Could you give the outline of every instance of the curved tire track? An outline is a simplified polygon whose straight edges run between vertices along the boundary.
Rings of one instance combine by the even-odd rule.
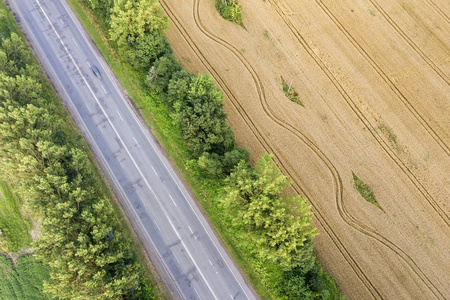
[[[316,0],[317,3],[327,15],[343,33],[347,37],[350,42],[366,60],[383,79],[399,98],[424,128],[430,134],[446,153],[450,156],[450,150],[445,143],[412,105],[402,93],[389,78],[381,68],[376,63],[363,48],[351,35],[333,14],[323,2],[322,0]],[[431,195],[409,169],[393,151],[386,144],[387,148],[381,145],[386,152],[391,152],[390,156],[394,156],[396,164],[406,173],[409,178],[427,200],[431,206],[439,215],[450,228],[450,218],[437,203]],[[367,127],[369,123],[367,121],[367,124],[363,121]],[[324,68],[327,68],[324,63]],[[350,99],[353,103],[355,102]],[[362,118],[358,115],[360,119]],[[376,130],[372,127],[374,131]]]
[[[256,86],[260,99],[263,108],[271,119],[279,125],[295,135],[313,151],[318,157],[328,168],[333,176],[336,195],[336,202],[340,216],[351,226],[363,233],[375,239],[399,255],[403,260],[418,276],[430,289],[437,298],[444,297],[437,289],[426,275],[406,253],[391,242],[354,218],[349,214],[342,201],[342,181],[339,174],[334,166],[330,161],[313,142],[290,125],[275,116],[273,112],[268,105],[261,82],[257,74],[248,62],[238,50],[206,29],[201,22],[198,10],[199,8],[199,1],[195,1],[194,6],[194,18],[197,25],[202,32],[211,39],[231,51],[243,64],[249,72]],[[245,112],[233,94],[227,87],[224,81],[209,63],[199,49],[193,42],[186,30],[184,29],[168,6],[161,0],[164,9],[194,52],[219,83],[231,101],[233,105],[240,114],[251,129],[263,147],[267,151],[274,152],[261,133]],[[381,294],[373,285],[352,257],[321,213],[310,200],[310,202],[317,212],[316,216],[319,222],[328,234],[344,257],[360,279],[366,286],[371,294],[376,298],[382,298]],[[308,199],[310,199],[298,182],[294,182],[294,187],[298,193],[305,195]],[[279,158],[276,159],[286,174],[295,179],[283,164]]]
[[[446,225],[443,232],[448,232],[448,228],[450,227],[450,218],[442,209],[435,200],[418,179],[390,147],[371,124],[367,117],[364,114],[353,99],[347,93],[342,85],[333,73],[329,69],[319,56],[312,49],[297,29],[283,13],[283,12],[273,0],[269,0],[275,9],[299,42],[304,49],[322,70],[355,114],[363,123],[379,145],[380,145],[385,152],[402,171],[422,195],[433,209],[440,217],[444,221]]]
[[[274,157],[283,171],[291,177],[290,173],[283,164],[281,160],[277,157],[275,152],[272,147],[268,144],[263,135],[245,111],[219,74],[211,65],[207,60],[202,52],[193,41],[192,39],[173,13],[164,0],[159,0],[162,6],[174,25],[183,37],[191,49],[197,56],[199,58],[203,65],[213,77],[226,94],[231,103],[253,133],[265,151],[269,153],[274,153]],[[327,234],[336,246],[339,251],[360,280],[368,287],[368,291],[372,294],[374,298],[382,299],[381,295],[372,284],[345,247],[340,239],[317,208],[310,202],[316,211],[316,219]],[[294,188],[297,193],[305,195],[306,199],[311,199],[298,183],[295,183]]]

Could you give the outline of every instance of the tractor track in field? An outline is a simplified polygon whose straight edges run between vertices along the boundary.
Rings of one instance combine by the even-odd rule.
[[[225,93],[233,106],[240,115],[267,153],[273,153],[278,165],[284,170],[285,174],[290,174],[290,173],[265,139],[262,134],[252,120],[245,111],[237,99],[216,70],[211,65],[205,57],[201,50],[197,47],[187,32],[178,20],[166,3],[162,0],[160,0],[161,5],[177,29],[183,37],[191,49],[197,56],[205,67],[214,78],[221,88]],[[381,294],[372,285],[357,263],[345,247],[338,236],[333,230],[326,220],[312,202],[309,201],[316,211],[315,215],[317,220],[333,242],[338,250],[354,271],[360,280],[373,288],[375,292],[368,288],[369,292],[376,298],[382,299]],[[311,199],[296,181],[294,188],[297,193],[305,195],[306,198]],[[374,294],[378,296],[377,298]]]
[[[437,5],[434,1],[430,0],[426,0],[427,4],[428,2],[430,6],[433,7],[434,10],[446,20],[447,23],[450,23],[450,19],[445,12],[441,9],[439,5]]]
[[[422,126],[445,152],[450,157],[450,149],[445,142],[427,122],[423,116],[418,112],[408,99],[383,70],[356,40],[331,11],[322,0],[316,0],[316,2],[340,31],[344,34],[349,41],[371,66],[389,87]],[[437,73],[440,78],[450,85],[450,80],[444,72],[437,66],[434,63],[404,32],[395,22],[383,9],[375,0],[368,0],[375,8],[379,10],[381,14],[392,27],[423,60]]]
[[[234,47],[207,30],[202,24],[199,13],[199,0],[194,0],[194,19],[199,29],[208,37],[234,54],[238,59],[246,68],[250,74],[254,82],[259,95],[261,104],[267,115],[276,123],[296,136],[306,145],[310,148],[313,152],[328,168],[334,180],[334,184],[336,193],[336,203],[340,216],[346,223],[362,233],[380,242],[399,256],[424,283],[437,298],[445,298],[427,276],[407,254],[397,246],[367,226],[350,215],[343,203],[342,198],[343,191],[341,178],[336,168],[320,149],[309,139],[293,127],[283,121],[274,114],[267,102],[259,76],[242,54]],[[160,1],[164,9],[177,29],[186,41],[191,49],[198,57],[205,67],[213,76],[227,95],[236,110],[247,124],[264,149],[269,152],[273,152],[279,165],[288,176],[294,180],[294,188],[299,194],[303,194],[309,201],[316,211],[316,218],[360,280],[361,280],[374,298],[384,298],[363,272],[358,264],[351,255],[325,218],[310,199],[311,198],[302,188],[300,183],[296,181],[287,168],[277,156],[270,145],[245,111],[219,74],[211,65],[168,6],[164,1]],[[357,109],[350,105],[353,110]],[[376,134],[371,131],[372,135]]]
[[[444,232],[446,232],[450,226],[450,218],[436,202],[432,195],[431,195],[417,178],[389,146],[382,137],[378,134],[376,129],[372,126],[370,122],[358,106],[354,100],[350,97],[336,77],[317,54],[312,49],[297,29],[283,13],[282,9],[272,0],[268,0],[270,2],[304,49],[322,70],[332,83],[355,114],[358,117],[385,152],[402,171],[419,191],[433,209],[440,217],[445,222],[446,226]]]
[[[441,78],[450,86],[450,79],[417,45],[402,29],[392,18],[376,0],[368,0],[381,14],[383,17],[391,26],[406,42]],[[317,0],[321,2],[323,1]],[[448,146],[447,149],[448,151]]]
[[[447,230],[450,225],[450,218],[437,203],[433,197],[404,163],[377,132],[375,128],[371,125],[369,120],[365,117],[363,112],[358,107],[354,100],[349,96],[339,81],[315,52],[310,47],[297,29],[288,19],[284,14],[282,9],[273,0],[269,0],[275,9],[305,50],[316,63],[324,72],[356,115],[361,120],[377,142],[385,151],[388,155],[409,179],[445,223]],[[420,123],[431,135],[449,156],[450,150],[424,119],[412,106],[405,97],[395,86],[395,85],[379,67],[373,62],[376,66],[373,65],[375,70],[384,78],[388,79],[387,83],[396,94],[400,93],[400,98],[407,107]],[[367,59],[368,55],[363,49],[350,35],[344,28],[344,33],[361,54],[361,55]],[[336,26],[343,30],[341,24],[335,22]],[[334,21],[335,18],[331,15],[326,14]],[[367,61],[372,65],[372,59]],[[316,0],[319,5],[320,0]],[[382,73],[378,72],[378,68]]]

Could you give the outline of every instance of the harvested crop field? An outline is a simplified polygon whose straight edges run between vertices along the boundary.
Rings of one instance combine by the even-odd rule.
[[[315,239],[317,257],[336,280],[343,293],[352,299],[450,299],[450,17],[450,2],[446,0],[343,0],[339,1],[325,0],[304,1],[286,0],[241,0],[245,29],[220,17],[212,0],[160,0],[172,26],[168,36],[178,60],[189,70],[196,73],[210,73],[226,94],[226,111],[240,145],[249,148],[254,158],[265,152],[273,152],[278,165],[293,181],[293,191],[305,197],[312,206],[320,235]],[[365,200],[355,187],[353,174],[365,184],[377,201],[377,206]],[[295,90],[303,106],[289,100],[284,93],[281,78]]]

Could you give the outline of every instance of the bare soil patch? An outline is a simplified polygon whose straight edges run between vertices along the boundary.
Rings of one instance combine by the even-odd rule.
[[[226,94],[226,110],[239,143],[250,150],[254,158],[264,152],[274,153],[277,164],[293,181],[293,191],[307,198],[313,209],[320,234],[316,239],[317,256],[332,274],[345,294],[353,299],[450,299],[450,237],[450,26],[448,1],[388,0],[334,1],[254,0],[242,1],[244,28],[220,18],[212,0],[160,0],[172,23],[168,36],[179,61],[190,71],[210,73]],[[373,192],[382,210],[364,200],[353,184],[352,171],[367,185],[378,188]],[[283,92],[280,77],[293,84],[303,107],[287,99]]]

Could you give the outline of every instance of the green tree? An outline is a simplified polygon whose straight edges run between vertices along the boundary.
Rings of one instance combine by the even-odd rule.
[[[243,225],[250,232],[254,242],[258,245],[258,255],[263,258],[277,263],[286,270],[290,270],[296,267],[301,267],[307,272],[314,264],[314,259],[312,255],[312,247],[306,247],[316,234],[315,229],[311,225],[312,215],[310,208],[302,198],[285,195],[285,189],[290,185],[290,181],[286,178],[271,160],[272,155],[263,155],[252,169],[248,164],[242,160],[228,178],[227,196],[223,201],[224,206],[229,210],[235,226]],[[295,209],[292,213],[289,205],[296,203]]]
[[[30,63],[32,58],[32,53],[28,50],[27,46],[16,33],[12,32],[10,38],[0,39],[1,46],[3,54],[0,54],[0,62],[2,70],[6,72],[11,76],[17,75],[21,74],[21,70],[25,70]]]
[[[170,112],[174,112],[175,103],[179,103],[184,102],[187,97],[192,80],[195,76],[189,73],[184,69],[182,69],[173,73],[168,84],[166,101],[168,105]]]
[[[90,7],[95,10],[100,11],[107,21],[111,20],[110,19],[111,12],[114,6],[114,0],[87,0]]]
[[[205,152],[215,153],[221,155],[234,147],[234,136],[230,126],[226,122],[226,115],[223,109],[223,94],[215,85],[210,75],[200,75],[192,80],[185,99],[180,99],[174,103],[174,111],[173,118],[176,123],[181,124],[182,135],[187,147],[191,150],[194,157],[199,157]]]
[[[153,65],[149,70],[147,77],[147,81],[151,89],[161,93],[166,92],[171,78],[174,73],[178,72],[181,68],[179,64],[171,54],[167,54],[157,59]]]
[[[35,244],[37,254],[43,262],[51,266],[50,280],[45,285],[45,289],[57,297],[75,299],[95,298],[99,299],[122,298],[138,286],[140,273],[135,253],[129,249],[130,240],[123,233],[110,206],[102,194],[98,183],[93,175],[92,166],[86,154],[79,149],[72,147],[71,136],[65,131],[63,120],[44,97],[41,85],[38,80],[27,75],[32,68],[16,63],[19,67],[10,74],[0,73],[0,165],[2,176],[7,177],[9,182],[14,183],[17,191],[41,219],[40,228],[42,232]],[[11,38],[19,50],[7,50],[12,46],[5,41],[0,47],[7,64],[15,65],[9,62],[27,56],[26,50],[22,49],[23,42]],[[20,54],[9,55],[15,51]]]
[[[165,36],[159,33],[155,33],[153,34],[147,34],[141,39],[137,40],[135,48],[135,58],[132,62],[135,68],[148,70],[155,62],[158,58],[163,56],[172,54],[172,50],[170,45]]]
[[[129,51],[130,47],[135,47],[135,43],[147,35],[159,34],[163,35],[168,28],[168,22],[167,17],[163,16],[163,12],[157,0],[117,0],[112,11],[110,26],[110,37],[112,41],[116,42],[123,54],[130,55]]]

